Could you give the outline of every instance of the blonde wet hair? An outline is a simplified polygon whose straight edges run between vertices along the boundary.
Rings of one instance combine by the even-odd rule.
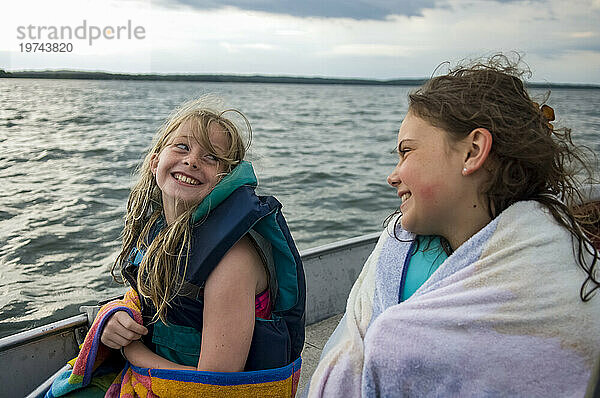
[[[186,123],[198,143],[216,157],[223,172],[221,178],[235,168],[244,158],[251,141],[251,127],[246,117],[238,110],[224,108],[221,100],[213,95],[209,95],[184,103],[169,116],[159,129],[143,162],[137,171],[138,179],[129,196],[124,228],[122,234],[122,248],[113,265],[111,272],[116,281],[122,281],[115,273],[116,269],[122,270],[127,264],[134,248],[145,251],[137,273],[137,288],[140,295],[151,300],[157,310],[156,317],[167,323],[166,314],[171,301],[181,289],[186,272],[192,228],[192,216],[197,206],[193,204],[169,225],[165,225],[152,241],[148,242],[150,230],[163,216],[163,205],[161,191],[152,172],[151,165],[153,156],[158,156],[169,143],[173,134],[182,124]],[[218,153],[210,141],[209,136],[210,126],[216,123],[227,137],[228,147]],[[239,115],[244,122],[247,133],[246,139],[243,138],[239,127],[226,115]],[[179,272],[181,266],[184,272]]]

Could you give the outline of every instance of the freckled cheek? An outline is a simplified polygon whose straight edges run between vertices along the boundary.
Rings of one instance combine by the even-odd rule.
[[[427,199],[431,200],[433,198],[434,194],[434,190],[433,186],[425,186],[420,189],[420,196],[422,196],[422,198],[427,200]]]
[[[442,187],[438,184],[429,184],[431,185],[426,185],[419,187],[418,192],[419,196],[422,201],[429,203],[438,203],[444,198],[440,198],[440,192],[442,191]]]

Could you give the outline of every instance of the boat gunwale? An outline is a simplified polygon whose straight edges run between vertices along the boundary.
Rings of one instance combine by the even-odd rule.
[[[0,339],[0,352],[6,351],[17,346],[27,344],[52,335],[59,334],[66,331],[70,331],[83,326],[89,327],[88,316],[82,313],[65,319],[60,320],[38,327],[1,338]]]
[[[376,242],[381,234],[381,231],[367,234],[323,245],[301,251],[300,255],[303,261],[315,258],[347,249],[364,245],[369,243]]]

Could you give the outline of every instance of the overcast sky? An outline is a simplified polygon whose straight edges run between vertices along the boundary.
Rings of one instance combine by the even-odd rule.
[[[10,0],[3,4],[0,19],[0,68],[7,70],[66,69],[137,73],[173,73],[250,74],[370,78],[382,79],[428,77],[440,63],[513,50],[521,52],[534,73],[531,81],[600,84],[600,0],[470,0],[382,0],[368,1],[346,0],[74,0]],[[73,51],[61,53],[26,52],[28,43],[70,43]],[[70,31],[86,38],[67,37]]]

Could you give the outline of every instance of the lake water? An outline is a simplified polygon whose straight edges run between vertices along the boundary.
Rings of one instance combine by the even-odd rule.
[[[78,313],[79,304],[90,304],[120,294],[124,288],[112,281],[109,270],[120,246],[119,235],[133,173],[157,128],[172,109],[183,101],[207,93],[219,93],[233,106],[243,111],[253,125],[253,147],[249,159],[253,161],[261,185],[260,193],[275,195],[284,205],[283,211],[300,250],[380,230],[384,219],[399,205],[399,200],[384,179],[395,165],[396,155],[389,153],[394,149],[397,131],[407,108],[407,95],[414,87],[267,84],[65,80],[0,79],[0,337]],[[574,139],[600,153],[600,89],[554,89],[548,103],[556,109],[559,123],[573,128]],[[544,90],[533,90],[538,98],[543,98]]]

